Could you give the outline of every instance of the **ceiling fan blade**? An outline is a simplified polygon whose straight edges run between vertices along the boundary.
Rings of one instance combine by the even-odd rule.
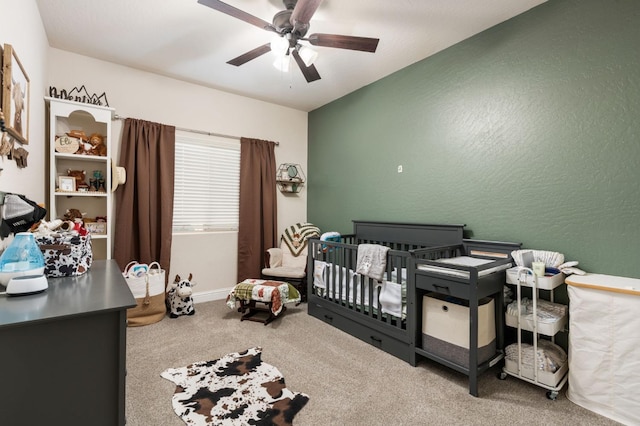
[[[198,0],[198,3],[206,6],[253,25],[265,30],[277,32],[271,23],[270,23],[232,6],[221,1],[215,0]]]
[[[321,78],[319,74],[314,65],[306,66],[304,62],[300,56],[297,50],[293,49],[292,54],[295,60],[303,74],[308,83],[318,80]]]
[[[329,47],[362,51],[374,53],[376,50],[378,45],[379,39],[375,38],[360,37],[343,35],[316,33],[318,34],[311,34],[306,40],[310,42],[312,45],[324,47]]]
[[[304,27],[308,27],[310,21],[322,1],[323,0],[298,0],[294,8],[290,18],[290,23],[295,27],[299,26]]]
[[[228,61],[227,63],[232,65],[239,66],[260,56],[270,51],[271,51],[270,44],[271,43],[267,43]]]

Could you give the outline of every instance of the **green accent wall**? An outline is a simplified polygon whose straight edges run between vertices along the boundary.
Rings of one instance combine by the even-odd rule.
[[[326,231],[351,232],[353,219],[422,223],[465,223],[471,238],[521,242],[526,248],[564,252],[566,260],[578,260],[587,272],[640,277],[640,3],[636,0],[553,0],[309,113],[308,178],[308,220]]]

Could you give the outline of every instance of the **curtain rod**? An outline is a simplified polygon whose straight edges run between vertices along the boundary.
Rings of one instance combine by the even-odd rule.
[[[240,140],[242,137],[217,133],[198,130],[176,127],[176,130],[193,133],[219,137],[231,139]],[[115,114],[113,118],[115,120],[123,120],[126,118]],[[280,142],[274,142],[277,147]]]

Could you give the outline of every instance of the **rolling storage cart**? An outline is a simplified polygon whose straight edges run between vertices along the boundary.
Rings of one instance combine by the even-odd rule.
[[[547,397],[552,400],[556,399],[559,392],[567,381],[568,374],[568,363],[566,354],[562,349],[555,345],[555,337],[558,332],[565,330],[568,321],[567,306],[554,303],[554,289],[564,284],[564,274],[547,275],[538,278],[529,267],[514,267],[507,271],[507,284],[516,285],[516,299],[509,307],[505,313],[505,325],[517,329],[517,343],[508,346],[505,351],[505,365],[498,378],[505,380],[508,374],[547,389]],[[532,338],[532,344],[523,343],[523,331],[531,332]],[[523,287],[531,288],[531,299],[523,298],[522,293]],[[547,291],[549,295],[549,300],[540,299],[540,290]],[[544,339],[540,336],[545,336],[551,339]]]

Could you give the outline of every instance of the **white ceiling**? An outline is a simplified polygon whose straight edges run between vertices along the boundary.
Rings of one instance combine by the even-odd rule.
[[[309,33],[325,33],[380,38],[376,53],[317,47],[319,56],[314,64],[322,79],[308,84],[295,64],[289,73],[283,73],[272,67],[273,57],[270,52],[238,67],[227,64],[229,60],[270,41],[271,33],[190,0],[37,0],[50,46],[94,58],[306,111],[315,109],[540,4],[546,0],[324,0],[312,18]],[[281,0],[226,0],[228,4],[271,23],[273,15],[284,8]]]

